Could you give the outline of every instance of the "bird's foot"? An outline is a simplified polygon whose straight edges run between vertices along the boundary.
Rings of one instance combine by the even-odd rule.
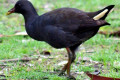
[[[69,75],[70,76],[67,75],[68,80],[75,80],[77,79],[73,76]]]
[[[64,76],[65,75],[65,71],[61,71],[58,76]]]

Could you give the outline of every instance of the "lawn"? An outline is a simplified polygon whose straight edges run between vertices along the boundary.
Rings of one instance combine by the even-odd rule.
[[[67,60],[67,53],[65,49],[57,49],[53,48],[49,45],[47,43],[41,42],[36,41],[27,36],[12,36],[10,37],[1,37],[0,40],[0,60],[9,59],[14,59],[18,58],[20,59],[26,57],[35,58],[39,58],[36,60],[32,60],[28,62],[23,62],[19,61],[15,62],[0,62],[0,76],[1,80],[3,78],[16,80],[19,79],[23,79],[54,80],[66,80],[66,77],[62,76],[58,76],[59,70],[64,66],[58,64],[62,62]],[[84,71],[88,71],[92,72],[97,71],[95,70],[100,71],[100,75],[103,76],[109,77],[120,78],[120,38],[104,36],[104,35],[97,34],[97,35],[90,39],[80,46],[76,54],[77,54],[77,58],[72,66],[71,73],[75,76],[77,80],[83,80],[87,79],[90,80],[90,79],[84,72]],[[106,26],[101,28],[100,30],[110,32],[115,31],[120,29],[120,1],[118,0],[89,0],[37,0],[30,0],[33,4],[38,12],[39,16],[40,15],[51,10],[63,7],[70,7],[75,8],[86,11],[96,11],[101,9],[109,5],[114,4],[115,8],[113,12],[109,14],[109,15],[106,20],[107,21],[112,24],[110,26]],[[24,26],[24,20],[22,16],[22,15],[17,14],[13,14],[9,16],[6,16],[6,12],[14,6],[14,0],[0,0],[0,34],[5,35],[12,35],[16,33],[16,32],[20,32],[25,31]],[[49,51],[51,55],[47,56],[43,54],[43,51]],[[5,77],[1,77],[3,75],[5,75]],[[55,73],[52,72],[57,72]]]

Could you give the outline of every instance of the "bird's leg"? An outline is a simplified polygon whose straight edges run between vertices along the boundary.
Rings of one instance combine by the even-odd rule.
[[[71,75],[70,74],[70,70],[72,59],[73,55],[72,57],[72,53],[69,48],[66,48],[66,49],[68,53],[68,57],[67,70],[67,76]]]
[[[68,63],[64,66],[59,75],[65,74],[64,73],[67,69],[67,76],[68,78],[72,78],[74,80],[76,79],[74,77],[70,75],[70,70],[71,64],[74,60],[75,59],[75,55],[73,55],[73,54],[69,48],[66,48],[66,49],[68,53]]]
[[[74,59],[75,56],[69,48],[66,48],[68,53],[68,57],[67,70],[67,77],[73,80],[77,80],[72,76],[71,77],[70,70],[72,62],[74,62],[75,58]]]
[[[62,69],[59,75],[60,76],[64,74],[67,69],[67,67],[69,62],[69,57],[68,55],[68,58],[68,63],[66,64],[65,65]],[[69,53],[67,47],[66,49],[68,54],[69,55]]]

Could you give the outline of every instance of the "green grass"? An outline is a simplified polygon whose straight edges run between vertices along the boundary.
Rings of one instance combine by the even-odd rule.
[[[66,80],[66,79],[63,75],[62,77],[56,76],[59,74],[50,74],[50,72],[52,72],[56,70],[59,70],[63,67],[58,66],[57,64],[62,61],[67,60],[67,57],[63,57],[67,54],[65,50],[58,50],[53,48],[47,44],[43,42],[39,42],[31,39],[32,38],[20,36],[15,36],[13,37],[6,37],[0,38],[0,60],[7,59],[19,58],[23,58],[25,56],[34,57],[36,57],[32,55],[40,55],[35,51],[43,52],[41,51],[47,50],[51,52],[51,56],[55,58],[53,59],[44,59],[43,57],[42,61],[39,60],[27,62],[21,63],[23,62],[9,63],[2,63],[0,64],[5,64],[9,65],[5,67],[4,70],[0,66],[0,71],[2,71],[2,69],[4,73],[7,77],[6,78],[15,80],[18,79],[36,79],[41,80],[46,77],[49,78],[45,80]],[[106,37],[103,35],[97,34],[97,35],[81,45],[77,53],[77,58],[75,62],[72,66],[72,73],[86,71],[90,71],[92,72],[97,69],[93,67],[95,64],[89,62],[85,62],[79,61],[79,57],[88,57],[93,60],[91,61],[96,61],[100,62],[103,66],[103,68],[96,68],[99,69],[101,73],[100,75],[109,77],[120,78],[120,66],[115,67],[115,62],[120,62],[120,54],[119,56],[120,50],[120,39],[117,40],[116,38],[112,37]],[[49,10],[44,8],[45,5],[49,5],[49,8],[52,10],[58,8],[64,7],[68,7],[77,8],[86,11],[94,11],[99,10],[107,6],[112,4],[116,5],[114,11],[110,14],[106,20],[110,23],[111,23],[111,26],[106,26],[101,28],[101,30],[110,32],[113,31],[118,30],[120,25],[119,21],[120,19],[120,1],[118,0],[108,0],[110,1],[102,0],[56,0],[31,0],[31,1],[37,10],[39,15],[43,14]],[[9,16],[5,15],[8,10],[12,8],[14,4],[10,3],[9,4],[6,0],[2,1],[2,0],[0,2],[0,34],[8,35],[12,35],[13,34],[17,31],[24,31],[24,21],[22,16],[18,14],[13,14]],[[84,74],[79,75],[75,75],[78,80],[90,79]],[[88,53],[85,51],[93,51],[92,53]],[[89,66],[84,66],[87,64]],[[78,62],[80,63],[78,65],[77,61]],[[116,71],[117,68],[117,72]]]

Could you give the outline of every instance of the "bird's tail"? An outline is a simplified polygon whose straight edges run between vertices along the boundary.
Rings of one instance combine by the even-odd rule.
[[[111,25],[109,23],[104,20],[96,20],[97,26],[102,27],[100,26]]]
[[[87,12],[87,15],[95,20],[105,20],[105,19],[110,12],[112,12],[113,9],[115,5],[110,5],[108,6],[103,9],[96,12]]]

